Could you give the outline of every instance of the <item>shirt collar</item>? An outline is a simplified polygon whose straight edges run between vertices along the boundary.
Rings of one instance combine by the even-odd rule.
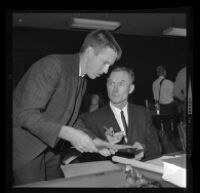
[[[121,113],[121,109],[118,108],[113,105],[111,101],[110,102],[110,106],[114,113],[115,114],[120,114]],[[123,112],[127,112],[127,110],[128,102],[126,105],[122,110]]]
[[[162,76],[159,76],[159,79],[164,79],[166,77]]]
[[[81,67],[79,62],[79,76],[81,76],[82,78],[81,71]]]
[[[86,74],[82,74],[81,67],[80,63],[79,65],[79,77],[84,77],[85,75]]]
[[[86,74],[82,74],[82,71],[80,63],[80,54],[79,57],[79,77],[84,77],[85,75]]]

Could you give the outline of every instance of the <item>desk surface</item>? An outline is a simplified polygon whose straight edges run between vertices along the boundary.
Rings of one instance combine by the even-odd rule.
[[[116,164],[122,170],[118,170],[100,173],[94,175],[82,176],[70,178],[62,178],[54,180],[44,181],[37,182],[18,186],[14,186],[17,188],[24,187],[40,187],[44,188],[55,187],[65,188],[70,187],[92,187],[115,187],[127,187],[126,174],[125,174],[123,169],[124,165],[120,164]],[[160,174],[152,172],[139,169],[138,169],[146,178],[152,181],[156,181],[160,183],[162,187],[176,187],[176,186],[163,180],[162,181],[161,174]]]
[[[91,187],[89,188],[96,187],[124,187],[125,185],[125,174],[122,172],[111,172],[104,174],[104,173],[96,175],[91,176],[87,176],[67,179],[66,178],[62,178],[54,180],[46,181],[42,181],[24,185],[18,186],[16,187],[49,187],[55,187],[64,188],[70,187],[74,188],[81,187]]]

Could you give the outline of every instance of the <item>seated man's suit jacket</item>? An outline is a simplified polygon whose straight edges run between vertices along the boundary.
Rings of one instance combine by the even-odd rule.
[[[132,104],[128,104],[128,110],[129,122],[127,136],[127,140],[128,138],[127,144],[132,145],[133,145],[135,141],[139,142],[145,146],[145,158],[152,157],[158,155],[160,155],[161,151],[161,147],[158,138],[157,134],[151,120],[150,112],[147,110],[142,106]],[[113,112],[112,111],[109,105],[107,105],[91,113],[86,113],[81,115],[80,118],[84,125],[96,136],[102,139],[107,141],[107,139],[105,135],[105,131],[104,127],[108,128],[113,127],[114,131],[117,132],[121,131]]]

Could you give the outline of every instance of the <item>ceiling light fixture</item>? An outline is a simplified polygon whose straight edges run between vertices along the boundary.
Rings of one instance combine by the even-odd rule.
[[[120,27],[121,24],[118,22],[113,21],[97,20],[92,19],[76,18],[71,18],[69,23],[69,27],[73,28],[86,29],[100,29],[113,31]]]
[[[186,36],[186,30],[187,29],[183,28],[169,27],[169,28],[163,31],[163,35],[167,35],[178,36]]]

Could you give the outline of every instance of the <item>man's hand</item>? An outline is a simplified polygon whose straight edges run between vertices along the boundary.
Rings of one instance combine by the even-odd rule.
[[[94,152],[98,152],[98,150],[93,142],[93,141],[87,134],[82,131],[69,126],[63,126],[58,136],[59,137],[70,142],[76,149],[82,153],[85,152],[90,152],[90,153]]]
[[[123,131],[117,132],[115,133],[112,127],[108,129],[109,128],[104,127],[104,128],[106,131],[105,130],[105,135],[107,139],[110,144],[115,144],[121,141],[123,137],[125,134]]]
[[[135,142],[132,146],[132,147],[137,149],[140,150],[144,150],[144,146],[140,143],[139,142]],[[137,160],[141,160],[144,156],[144,151],[141,152],[135,155],[135,159]]]
[[[95,138],[93,141],[98,150],[98,154],[99,153],[104,156],[106,156],[106,157],[111,155],[112,154],[116,154],[114,153],[118,150],[116,149],[111,148],[110,144],[109,143],[98,138]]]

